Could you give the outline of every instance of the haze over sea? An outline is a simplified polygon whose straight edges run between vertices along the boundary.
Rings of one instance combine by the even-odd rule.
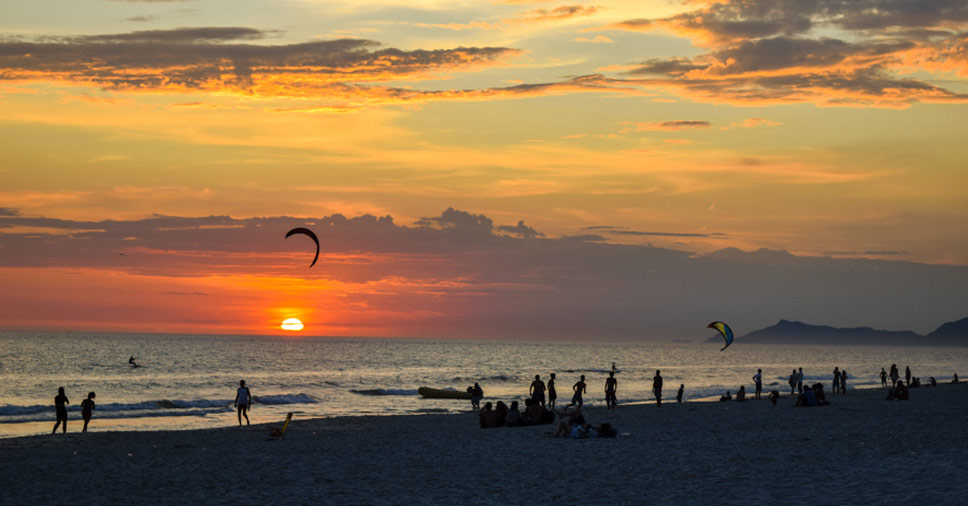
[[[567,403],[580,373],[587,376],[586,404],[603,404],[603,384],[612,362],[617,362],[620,403],[652,401],[651,386],[655,369],[660,369],[665,380],[664,398],[673,398],[680,383],[685,385],[685,399],[696,400],[736,391],[742,384],[752,391],[752,376],[758,367],[764,369],[764,390],[788,391],[786,379],[794,367],[804,367],[806,381],[829,383],[834,366],[847,369],[850,389],[879,386],[878,372],[894,363],[926,381],[932,375],[941,383],[968,371],[968,347],[913,347],[766,345],[745,344],[738,340],[723,353],[715,343],[572,343],[246,336],[1,332],[0,341],[0,437],[48,433],[54,420],[53,398],[61,385],[70,399],[70,431],[81,430],[79,404],[90,390],[96,392],[97,407],[90,430],[182,429],[225,426],[236,423],[232,404],[239,379],[245,379],[257,401],[251,412],[252,423],[279,421],[291,410],[299,418],[350,415],[376,415],[467,412],[469,401],[423,399],[416,392],[422,386],[462,390],[477,381],[484,387],[486,400],[524,400],[534,374],[556,373],[559,400]],[[133,354],[144,367],[130,368],[126,361]]]

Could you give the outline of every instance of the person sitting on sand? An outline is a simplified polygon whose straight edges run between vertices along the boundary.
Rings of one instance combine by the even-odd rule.
[[[89,423],[92,416],[92,412],[95,408],[95,404],[94,400],[95,396],[95,392],[92,391],[88,394],[87,398],[83,400],[81,404],[82,410],[82,417],[84,421],[82,432],[87,432],[87,428]]]
[[[812,389],[806,388],[803,393],[799,395],[795,404],[795,407],[817,407],[817,399]]]
[[[525,402],[526,406],[525,413],[526,423],[529,425],[537,425],[542,424],[542,416],[543,408],[536,402],[529,398]]]
[[[929,383],[931,387],[935,387],[937,386],[937,382],[935,378],[932,376],[933,377],[929,377]]]
[[[824,387],[822,383],[817,383],[812,386],[812,390],[816,399],[818,406],[826,406],[831,404],[825,398]]]
[[[590,424],[578,425],[573,426],[570,433],[567,437],[575,439],[594,438],[598,437],[605,438],[614,438],[618,432],[607,423],[603,423],[597,427]]]
[[[898,380],[896,384],[895,388],[891,389],[888,394],[887,400],[909,400],[909,390],[904,384],[902,380]]]
[[[496,405],[495,414],[494,427],[501,427],[505,426],[507,417],[509,410],[506,404],[499,400]]]
[[[567,437],[572,433],[572,427],[584,425],[585,421],[580,405],[575,405],[567,407],[563,410],[556,410],[556,412],[560,418],[558,428],[555,435],[557,437]]]
[[[678,390],[677,397],[677,403],[682,403],[682,399],[684,390],[684,384],[681,384]]]
[[[487,402],[484,406],[479,412],[479,422],[481,428],[487,428],[494,425],[491,425],[495,416],[492,406],[492,402]]]
[[[237,408],[238,419],[240,427],[242,417],[244,416],[246,420],[246,425],[250,425],[247,412],[251,404],[251,397],[249,389],[245,385],[245,380],[240,380],[240,386],[237,391],[237,395],[234,404]]]
[[[518,406],[518,401],[512,401],[506,417],[506,426],[513,427],[521,425],[521,415]]]
[[[772,404],[775,406],[780,395],[780,393],[776,390],[772,390],[774,391],[771,391],[768,397]]]
[[[745,386],[741,385],[741,386],[736,395],[735,400],[741,402],[746,400],[745,397],[746,393],[745,390]]]
[[[54,427],[52,433],[56,433],[58,428],[63,422],[63,433],[66,433],[67,429],[67,411],[66,404],[69,404],[69,400],[66,396],[64,387],[59,387],[58,394],[55,398],[54,403],[55,401],[56,422]]]
[[[731,401],[732,399],[731,393],[732,392],[728,391],[724,394],[726,395],[721,396],[720,401],[721,402]]]

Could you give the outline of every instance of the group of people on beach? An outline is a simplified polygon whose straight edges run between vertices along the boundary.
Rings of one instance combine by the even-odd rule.
[[[54,401],[56,421],[52,434],[56,434],[58,427],[62,429],[63,433],[67,433],[67,424],[68,418],[67,405],[71,403],[66,395],[64,387],[59,387],[57,396],[55,396]],[[244,417],[248,426],[249,420],[247,413],[251,407],[252,399],[249,389],[245,386],[245,381],[241,380],[233,406],[237,408],[239,423],[240,426],[242,418]],[[81,402],[81,408],[82,418],[84,422],[82,432],[87,432],[88,426],[96,407],[95,400],[96,395],[94,391],[88,393],[88,397]]]
[[[62,428],[63,433],[67,433],[67,423],[68,419],[67,406],[70,402],[65,392],[64,386],[58,388],[58,393],[54,400],[56,419],[52,434],[56,434],[58,428]],[[81,403],[82,417],[84,421],[82,432],[86,432],[95,407],[95,392],[91,391],[88,395]]]

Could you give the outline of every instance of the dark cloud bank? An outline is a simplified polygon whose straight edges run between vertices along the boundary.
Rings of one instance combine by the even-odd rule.
[[[393,278],[430,282],[460,281],[419,303],[443,315],[432,322],[435,335],[456,337],[697,338],[708,337],[705,325],[712,320],[728,320],[739,334],[767,326],[782,318],[836,326],[858,326],[927,332],[943,322],[968,316],[968,266],[937,266],[900,261],[799,257],[780,251],[745,252],[729,248],[704,256],[663,248],[605,243],[602,236],[547,238],[523,222],[497,226],[487,217],[448,208],[440,217],[424,218],[412,226],[397,225],[391,217],[335,215],[316,219],[281,217],[238,219],[222,216],[192,218],[156,216],[140,220],[85,222],[19,216],[12,209],[0,214],[0,267],[97,267],[158,276],[196,276],[200,274],[250,274],[306,277],[306,284],[329,278],[354,283]],[[311,270],[294,259],[308,246],[282,237],[293,226],[311,226],[321,239],[322,258]],[[366,301],[371,305],[399,306],[393,295],[373,295]],[[610,226],[598,229],[611,234]]]

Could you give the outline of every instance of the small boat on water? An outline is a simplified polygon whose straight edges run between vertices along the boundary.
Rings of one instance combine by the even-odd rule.
[[[471,399],[472,396],[470,392],[445,389],[438,389],[426,387],[420,387],[418,390],[418,394],[425,398],[444,399]]]

